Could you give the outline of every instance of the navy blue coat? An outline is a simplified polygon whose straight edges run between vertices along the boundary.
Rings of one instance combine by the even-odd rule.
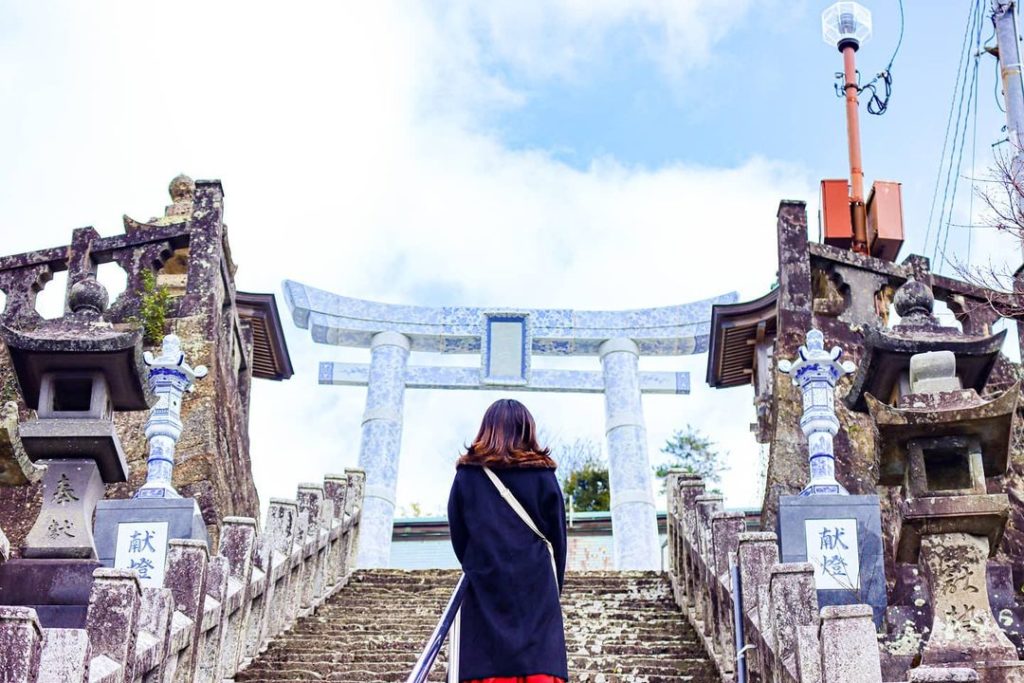
[[[565,638],[559,597],[564,578],[567,546],[564,501],[553,468],[492,469],[528,512],[533,521],[554,547],[557,569],[557,585],[547,547],[503,499],[480,466],[459,465],[447,505],[453,547],[469,582],[462,607],[459,676],[461,680],[548,674],[568,680]]]

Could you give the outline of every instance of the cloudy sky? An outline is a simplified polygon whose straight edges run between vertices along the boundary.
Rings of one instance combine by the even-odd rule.
[[[846,174],[843,108],[831,85],[841,58],[819,38],[822,2],[806,0],[577,0],[399,3],[377,1],[358,3],[0,3],[0,206],[4,254],[64,244],[75,226],[94,225],[103,235],[119,232],[122,212],[142,220],[162,213],[168,180],[179,172],[222,180],[239,290],[279,292],[286,277],[347,295],[396,303],[615,309],[676,304],[734,290],[745,300],[763,294],[776,276],[775,213],[780,198],[806,199],[816,235],[817,182]],[[903,181],[909,251],[931,253],[928,220],[969,2],[909,0],[890,111],[863,121],[867,178]],[[294,495],[295,485],[356,464],[365,389],[316,386],[319,360],[368,361],[368,351],[316,346],[285,318],[295,375],[288,383],[257,382],[252,401],[252,460],[261,498]],[[644,368],[691,371],[692,395],[644,398],[652,460],[671,431],[690,422],[711,436],[728,455],[723,487],[729,506],[756,505],[759,450],[747,429],[753,418],[750,388],[714,391],[703,385],[706,356],[643,361]],[[452,459],[474,432],[484,408],[500,393],[408,392],[398,504],[438,511],[446,498]],[[551,439],[603,438],[602,397],[528,394],[526,400]],[[983,173],[1002,134],[991,57],[981,59],[976,154],[968,144],[962,174]],[[898,16],[895,0],[874,1],[875,37],[860,52],[862,72],[868,77],[883,67],[896,43]],[[988,231],[952,228],[946,252],[979,262],[1020,259]],[[970,223],[970,191],[961,187],[955,222]],[[42,294],[41,308],[58,306],[63,282],[59,278]],[[102,275],[116,295],[123,280],[106,266]],[[599,369],[597,358],[572,360],[571,367]],[[441,362],[414,353],[412,363]]]

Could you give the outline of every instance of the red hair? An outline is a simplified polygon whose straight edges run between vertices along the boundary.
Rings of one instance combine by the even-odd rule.
[[[538,442],[535,421],[528,409],[520,402],[513,399],[500,399],[492,404],[485,413],[477,436],[460,459],[458,464],[513,467],[540,467],[555,468],[555,464],[550,458],[550,449],[541,447]]]

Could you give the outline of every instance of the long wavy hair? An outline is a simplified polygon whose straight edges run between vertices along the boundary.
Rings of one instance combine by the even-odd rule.
[[[550,451],[538,443],[535,421],[528,409],[519,401],[512,399],[500,399],[492,404],[485,413],[477,436],[459,459],[458,464],[494,467],[541,467],[553,469],[557,466],[550,457]]]

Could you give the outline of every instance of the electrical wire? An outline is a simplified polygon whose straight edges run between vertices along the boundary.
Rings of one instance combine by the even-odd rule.
[[[885,68],[880,72],[866,85],[861,88],[859,92],[870,91],[870,97],[865,108],[869,114],[880,116],[886,112],[892,92],[892,67],[899,53],[903,41],[904,31],[904,13],[903,0],[897,0],[899,13],[899,26],[898,39],[893,52]],[[876,83],[881,79],[884,89],[884,96],[880,97],[877,92]]]
[[[975,73],[974,102],[971,163],[971,189],[968,210],[968,222],[973,224],[974,216],[974,200],[977,193],[976,173],[977,167],[977,141],[978,119],[978,96],[980,88],[977,79],[977,74],[980,64],[981,52],[979,48],[975,55]],[[969,231],[967,235],[966,264],[969,268],[971,259],[973,232]],[[993,36],[995,31],[993,25]]]
[[[966,85],[966,70],[965,74],[965,88],[961,90],[954,139],[954,146],[947,172],[947,179],[943,200],[943,213],[940,213],[939,232],[942,233],[944,216],[946,220],[941,252],[938,251],[938,234],[933,252],[933,262],[940,252],[941,259],[936,270],[941,271],[944,265],[952,265],[946,257],[952,219],[959,184],[968,125],[972,109],[972,103],[977,101],[977,79],[980,62],[981,33],[984,15],[980,8],[981,2],[977,0],[978,10],[971,35],[975,42],[974,61],[970,85]],[[946,194],[952,179],[952,191],[948,204],[946,204]],[[963,128],[960,127],[962,109],[966,101],[966,110],[963,117]],[[953,156],[956,158],[955,170],[953,164]],[[959,143],[956,141],[959,133]]]
[[[930,206],[923,252],[927,253],[933,227],[933,218],[943,173],[943,169],[946,165],[946,154],[949,144],[949,136],[953,120],[953,113],[957,106],[957,96],[961,89],[961,78],[967,74],[964,68],[964,61],[970,41],[972,28],[975,24],[975,15],[978,10],[979,2],[977,0],[971,5],[965,28],[956,76],[948,114],[942,149]],[[936,229],[936,246],[938,239],[938,229]],[[939,223],[941,226],[941,212]]]

